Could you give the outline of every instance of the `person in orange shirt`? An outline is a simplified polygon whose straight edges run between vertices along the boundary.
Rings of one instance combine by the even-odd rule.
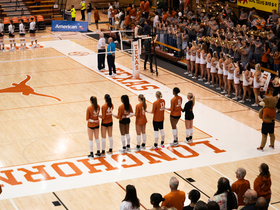
[[[106,140],[106,132],[108,133],[109,141],[109,151],[106,153],[111,154],[112,154],[113,143],[112,130],[113,121],[112,116],[112,111],[114,107],[112,103],[111,98],[109,94],[104,95],[105,103],[102,107],[101,110],[102,115],[100,117],[102,118],[101,127],[102,146],[102,156],[105,156]]]
[[[137,14],[135,6],[135,4],[132,4],[132,8],[129,14],[131,19],[131,22],[134,23],[136,18]]]
[[[125,28],[128,29],[129,28],[131,23],[130,20],[129,12],[127,10],[127,15],[125,17]]]
[[[159,131],[161,135],[161,147],[164,148],[164,145],[165,133],[163,129],[164,121],[165,104],[165,100],[163,99],[162,98],[162,93],[159,91],[156,92],[156,96],[157,100],[153,103],[152,111],[147,111],[148,113],[152,113],[153,115],[153,122],[154,134],[155,142],[153,147],[151,148],[154,149],[158,149]]]
[[[137,146],[133,149],[136,151],[144,150],[146,149],[145,144],[146,146],[146,125],[147,121],[145,113],[146,111],[147,106],[145,97],[143,96],[145,95],[140,94],[138,97],[139,104],[137,104],[135,110],[136,124],[137,142]],[[142,144],[140,149],[141,137],[141,133],[142,135],[143,142]]]
[[[143,0],[142,2],[141,0],[140,7],[142,14],[144,14],[144,9],[145,1]]]
[[[180,94],[180,89],[177,87],[176,86],[173,90],[173,94],[174,96],[171,100],[171,106],[168,110],[171,112],[170,115],[170,119],[172,130],[174,141],[169,145],[174,146],[178,146],[178,137],[177,124],[181,116],[181,109],[182,101],[182,97],[178,96],[179,92]]]
[[[168,16],[169,13],[164,11],[163,12],[163,16],[162,20],[165,21],[167,20]]]
[[[94,7],[94,16],[96,27],[96,32],[98,32],[98,23],[100,19],[99,13],[96,7]]]
[[[94,157],[93,152],[93,136],[94,134],[97,149],[97,153],[95,155],[98,157],[102,156],[101,155],[100,151],[99,132],[99,121],[98,117],[100,109],[100,107],[97,103],[97,99],[95,96],[91,96],[90,100],[91,104],[92,105],[87,108],[86,117],[86,119],[88,123],[88,129],[89,145],[90,153],[88,156],[89,158],[93,158]]]
[[[240,169],[239,167],[235,173],[236,173],[236,177],[238,180],[233,183],[231,187],[232,191],[237,194],[238,206],[245,206],[246,204],[245,202],[244,204],[243,197],[244,195],[247,190],[250,189],[250,183],[249,181],[244,179],[244,178],[246,175],[246,171],[245,169],[240,167]]]
[[[264,197],[266,200],[268,205],[269,205],[271,197],[271,180],[270,176],[269,167],[267,164],[263,163],[262,163],[259,168],[259,172],[260,172],[259,176],[255,179],[254,184],[254,189],[257,193],[259,198],[260,197]]]
[[[145,18],[147,19],[149,16],[150,9],[150,5],[149,0],[145,0],[144,8]]]
[[[195,104],[195,97],[192,93],[188,93],[187,98],[188,98],[188,102],[185,105],[183,110],[182,108],[182,112],[185,112],[185,119],[186,135],[186,139],[185,143],[192,143],[193,127],[193,122],[194,116],[193,111],[193,107]]]
[[[138,7],[137,10],[137,14],[135,20],[138,21],[139,21],[142,15],[142,13],[140,9]]]
[[[130,138],[129,129],[130,121],[130,117],[133,116],[133,111],[131,106],[129,102],[129,99],[127,95],[122,95],[121,97],[122,105],[119,106],[117,115],[115,115],[111,114],[118,119],[119,119],[119,126],[121,135],[122,149],[118,151],[120,151],[122,153],[126,153],[131,151],[130,146]],[[126,137],[127,143],[126,145],[125,139]]]
[[[171,191],[170,193],[164,196],[164,200],[161,205],[162,207],[166,207],[169,208],[174,207],[179,210],[179,209],[183,209],[184,205],[184,202],[186,198],[185,193],[185,192],[178,190],[178,188],[179,182],[177,178],[173,177],[171,177],[169,184]]]

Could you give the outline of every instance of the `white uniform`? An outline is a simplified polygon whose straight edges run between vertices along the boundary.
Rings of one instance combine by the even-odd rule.
[[[220,66],[219,64],[218,70],[218,74],[221,75],[223,74],[223,70]],[[223,67],[223,63],[221,63],[222,68]]]
[[[23,23],[22,22],[19,26],[19,31],[20,35],[25,35],[25,28]]]
[[[192,54],[196,54],[196,52],[195,50],[193,51],[192,52],[190,61],[196,61],[196,56]],[[193,53],[194,51],[195,53]]]
[[[30,23],[30,27],[29,30],[31,31],[35,31],[35,29],[36,23],[34,21]]]
[[[9,34],[13,34],[14,32],[15,26],[10,24],[8,27],[9,33]]]
[[[240,80],[239,73],[237,74],[238,76],[236,78],[235,73],[234,71],[234,84],[238,85],[239,83],[240,85]]]
[[[258,83],[256,77],[254,75],[254,83],[253,87],[256,88],[260,88],[260,83]],[[258,79],[259,80],[261,76],[259,76]]]
[[[190,60],[191,55],[190,57],[189,52],[191,50],[187,51],[186,56],[186,60]]]
[[[231,80],[235,79],[234,78],[234,73],[232,73],[228,72],[228,78],[226,79]],[[234,65],[229,69],[234,72],[235,68]]]
[[[223,62],[223,75],[226,76],[228,75],[228,65],[225,65]]]
[[[200,54],[201,55],[200,58],[200,64],[206,64],[206,60],[202,58],[204,57],[203,56],[201,52]],[[206,58],[206,53],[204,55]]]
[[[207,64],[206,68],[211,69],[211,62],[209,62],[207,60]],[[210,60],[211,61],[211,57],[209,58]]]
[[[0,33],[3,33],[4,31],[4,24],[2,23],[0,23]]]
[[[217,73],[217,69],[216,66],[218,62],[219,61],[214,61],[213,64],[214,66],[211,65],[211,68],[210,73]]]
[[[200,64],[200,54],[197,54],[196,52],[196,58],[195,62],[196,64]]]
[[[247,86],[245,87],[249,86],[249,82],[246,80],[245,75],[245,70],[243,73],[243,86]],[[249,74],[247,79],[249,80],[250,76]]]

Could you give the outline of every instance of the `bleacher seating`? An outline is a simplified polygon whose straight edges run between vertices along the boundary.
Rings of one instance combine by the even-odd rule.
[[[10,23],[10,18],[9,17],[5,17],[3,21],[4,27],[4,31],[7,32],[8,32],[8,27]]]
[[[38,15],[37,18],[37,28],[38,30],[42,29],[40,30],[45,30],[46,29],[46,25],[44,19],[45,18],[41,15]]]
[[[19,31],[19,18],[17,17],[12,17],[13,24],[15,25],[15,31]]]

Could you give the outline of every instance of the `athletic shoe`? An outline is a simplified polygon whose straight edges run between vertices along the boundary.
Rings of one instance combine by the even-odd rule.
[[[135,146],[134,151],[141,151],[140,147],[138,147],[140,148],[136,147]]]
[[[203,77],[203,81],[206,81],[208,79],[204,78]]]
[[[197,77],[193,76],[192,79],[197,79]]]
[[[170,146],[178,147],[176,146],[178,146],[178,142],[173,142],[169,144],[171,145]]]
[[[97,153],[94,155],[98,158],[101,157],[101,153]]]
[[[107,151],[108,156],[109,155],[112,155],[113,153],[113,152],[109,150],[110,151]]]
[[[257,150],[264,151],[263,148],[264,147],[258,147]]]
[[[103,72],[105,71],[105,69],[101,69],[98,71]]]
[[[235,97],[231,99],[236,100],[239,98]]]
[[[35,48],[38,48],[38,45],[36,43]]]
[[[241,99],[241,97],[239,96],[236,98]]]
[[[210,87],[214,87],[214,85],[210,85]]]
[[[270,145],[268,146],[272,149],[274,149],[274,146]]]
[[[106,154],[105,153],[101,153],[101,157],[106,157]]]
[[[126,149],[120,149],[119,152],[122,153],[127,153]]]
[[[206,82],[203,84],[209,85],[210,83],[211,82]]]
[[[226,94],[223,96],[230,97],[230,95]]]
[[[187,144],[189,144],[189,140],[184,140],[183,142]]]
[[[228,93],[224,90],[220,93],[223,94]]]
[[[192,77],[193,75],[194,74],[190,73],[187,75]]]
[[[259,105],[255,103],[250,106],[256,107]]]
[[[129,147],[130,148],[126,148],[127,153],[128,152],[131,152],[131,148]]]
[[[88,156],[88,158],[94,158],[93,153],[90,153]]]
[[[183,73],[185,74],[190,74],[187,72],[187,71]]]
[[[246,101],[251,102],[251,99],[246,99]]]
[[[158,147],[152,146],[151,149],[154,150],[158,150]]]
[[[215,89],[217,90],[221,90],[221,88],[219,87],[217,88]]]
[[[197,80],[199,81],[203,81],[203,79],[201,78],[199,79]]]
[[[165,148],[165,145],[163,144],[161,144],[161,148]]]
[[[116,76],[118,74],[114,73],[113,72],[112,76]]]
[[[144,146],[140,146],[141,151],[142,150],[146,150],[146,147]]]
[[[245,101],[241,100],[237,102],[241,103],[245,103]]]
[[[201,75],[198,75],[198,78],[201,78]]]
[[[11,47],[9,51],[13,51],[13,47],[12,49]]]

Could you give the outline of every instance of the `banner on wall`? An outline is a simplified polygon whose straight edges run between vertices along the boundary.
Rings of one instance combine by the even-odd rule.
[[[133,41],[132,44],[132,51],[133,49],[132,58],[132,66],[133,74],[133,78],[137,79],[140,78],[140,57],[141,51],[140,44],[140,40],[136,40],[138,41]]]
[[[52,31],[59,31],[70,32],[68,31],[75,32],[87,32],[88,30],[88,22],[74,21],[59,21],[53,20],[52,23]]]
[[[240,6],[251,8],[254,7],[258,10],[269,12],[272,12],[273,9],[277,9],[275,10],[278,11],[278,6],[279,0],[237,0],[237,5]]]

